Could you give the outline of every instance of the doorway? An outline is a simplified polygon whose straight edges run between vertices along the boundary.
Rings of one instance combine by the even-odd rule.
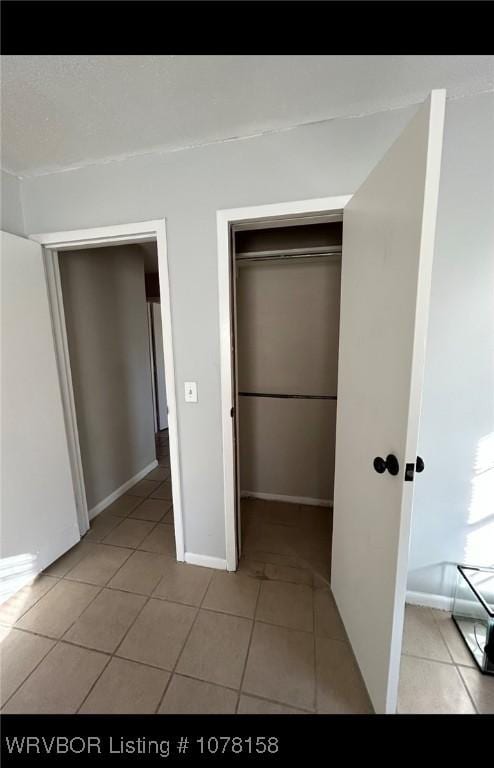
[[[325,262],[337,267],[341,260],[341,226],[344,208],[350,200],[350,195],[316,200],[221,211],[217,214],[219,257],[220,322],[222,366],[222,412],[227,570],[237,570],[242,547],[242,490],[246,499],[261,499],[329,509],[331,505],[330,484],[325,490],[321,485],[321,473],[314,479],[318,492],[284,493],[241,487],[241,441],[239,424],[241,413],[251,411],[253,402],[265,404],[266,395],[275,395],[268,404],[297,405],[333,405],[333,422],[335,417],[336,392],[306,391],[294,388],[293,376],[302,375],[304,367],[291,366],[286,354],[283,367],[292,378],[291,391],[285,393],[279,381],[277,391],[263,392],[240,390],[237,315],[237,272],[245,270],[262,284],[263,265],[269,269],[281,268],[293,283],[299,282],[292,266],[298,271],[303,263],[312,283]],[[315,455],[319,458],[325,454],[330,469],[332,451],[329,438],[324,449],[316,448]],[[337,375],[334,343],[333,358],[326,367],[326,378]],[[250,481],[244,453],[244,482]],[[269,297],[265,298],[265,317],[269,316]],[[333,286],[339,295],[339,275]],[[272,284],[277,284],[278,272],[273,274]],[[255,503],[244,502],[244,507],[256,507]],[[332,318],[333,328],[338,318],[337,312]],[[329,308],[323,304],[318,315]],[[328,379],[327,387],[335,388],[336,380],[331,385]],[[279,395],[302,395],[298,397],[279,397]],[[333,313],[339,304],[333,301]],[[237,246],[248,250],[237,252]],[[307,326],[306,339],[311,336]],[[283,289],[277,298],[283,299]],[[319,383],[323,386],[324,372]],[[266,350],[260,354],[266,358]],[[292,429],[296,428],[292,417]]]
[[[173,504],[174,540],[177,560],[184,561],[184,548],[174,374],[174,364],[166,244],[165,221],[151,221],[133,224],[31,236],[43,246],[50,307],[52,315],[53,330],[71,465],[74,495],[81,537],[90,529],[90,509],[92,518],[117,501],[121,496],[144,480],[152,472],[159,472],[165,464],[169,465],[171,503]],[[151,299],[152,283],[158,283],[162,326],[162,344],[166,390],[168,433],[157,433],[151,465],[142,466],[142,477],[134,475],[96,503],[89,506],[83,465],[70,353],[60,265],[60,253],[69,255],[74,251],[101,249],[102,254],[117,246],[124,248],[132,245],[138,245],[149,254],[144,257],[142,279],[146,341],[147,347],[145,364],[149,375],[149,409],[152,397],[151,380],[151,362],[149,352],[150,342],[148,334],[145,288]],[[145,277],[145,264],[151,251],[155,253],[152,257],[157,266],[157,273],[151,281]]]
[[[232,244],[235,279],[234,292],[234,349],[235,393],[238,409],[235,425],[235,441],[237,452],[237,554],[255,560],[258,552],[287,566],[301,569],[308,583],[330,584],[331,544],[336,432],[339,319],[341,278],[342,214],[332,214],[325,217],[295,217],[287,221],[282,219],[234,225],[232,229]]]

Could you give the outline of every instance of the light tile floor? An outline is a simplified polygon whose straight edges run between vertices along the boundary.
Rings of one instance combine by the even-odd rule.
[[[86,537],[35,581],[0,608],[1,692],[2,712],[52,713],[366,713],[372,710],[329,588],[329,558],[332,522],[327,509],[247,500],[243,504],[243,555],[238,573],[232,574],[176,563],[167,439],[160,436],[159,467],[95,519]],[[479,675],[446,613],[412,607],[407,609],[398,712],[494,712],[494,679]]]
[[[494,714],[494,676],[481,675],[448,612],[427,608],[407,605],[401,664],[399,697],[397,712],[403,714]]]

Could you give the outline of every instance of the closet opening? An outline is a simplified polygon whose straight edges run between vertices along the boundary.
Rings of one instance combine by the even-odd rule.
[[[293,567],[305,570],[308,578],[329,582],[331,563],[332,514],[336,429],[342,238],[342,212],[233,223],[231,227],[231,250],[232,366],[234,399],[234,430],[237,561],[259,559],[273,567]]]

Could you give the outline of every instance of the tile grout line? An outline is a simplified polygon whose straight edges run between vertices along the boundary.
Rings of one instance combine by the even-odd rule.
[[[311,571],[312,583],[312,631],[313,637],[314,659],[313,665],[314,677],[314,696],[313,700],[314,704],[314,712],[318,715],[318,707],[317,682],[317,653],[316,630],[316,602],[314,598],[314,593],[315,589],[314,582],[314,575]],[[302,515],[302,505],[299,505],[299,514]],[[331,590],[330,593],[332,597]]]
[[[80,710],[94,689],[97,683],[113,659],[120,646],[148,603],[152,596],[149,596],[144,602],[134,618],[112,652],[108,654],[108,660],[86,694],[80,703],[76,711],[77,715],[80,711]],[[116,658],[122,658],[121,656]]]
[[[444,661],[415,655],[413,654],[402,654],[401,658],[405,657],[408,658],[412,658],[428,662],[435,664],[447,666],[448,668],[453,667],[456,671],[462,685],[467,694],[469,699],[471,702],[476,714],[480,714],[468,687],[464,681],[460,671],[460,669],[472,669],[471,666],[464,665],[453,662]]]
[[[470,700],[476,713],[477,714],[481,714],[475,700],[470,692],[469,687],[463,677],[460,670],[455,663],[455,668],[462,684],[465,689]],[[468,669],[472,669],[469,666]],[[467,667],[462,667],[465,668]]]
[[[455,664],[453,656],[450,650],[449,645],[446,640],[444,636],[438,621],[436,619],[432,609],[428,607],[432,621],[433,625],[437,630],[442,641],[446,648],[448,655],[451,659],[451,663]]]
[[[170,671],[170,675],[162,695],[154,711],[154,714],[159,714],[159,710],[163,703],[165,697],[180,661],[189,638],[197,621],[212,580],[214,574],[210,572],[208,581],[202,597],[199,604],[196,608],[196,614],[187,633],[172,670]]]
[[[13,697],[18,691],[29,679],[48,655],[55,650],[58,645],[62,642],[62,638],[66,633],[71,628],[84,612],[94,601],[103,590],[105,587],[101,587],[87,605],[62,634],[60,637],[50,637],[46,635],[41,635],[37,633],[31,632],[28,630],[21,630],[37,636],[52,640],[54,644],[27,676],[23,681],[8,698],[3,704],[2,709],[3,710],[5,706]],[[63,582],[63,579],[59,580]]]
[[[253,694],[245,692],[245,695],[268,702],[272,704],[284,706],[290,709],[300,709],[306,714],[314,714],[315,711],[304,708],[303,706],[295,707],[280,700],[270,699],[258,693]],[[180,672],[179,675],[193,681],[203,683],[237,694],[239,693],[238,689],[224,684],[216,683],[192,676],[191,674]],[[135,663],[141,663],[151,668],[163,671],[168,671],[147,663],[139,662]]]
[[[107,663],[102,669],[100,673],[94,681],[86,695],[81,702],[76,711],[78,713],[94,689],[97,683],[111,662],[112,658],[125,658],[116,656],[119,649],[130,631],[147,605],[150,601],[152,597],[152,593],[161,580],[162,576],[160,576],[152,592],[148,595],[138,595],[146,598],[141,607],[113,651],[109,656]],[[106,583],[105,588],[109,583],[118,573],[131,558],[132,554],[126,559],[110,578]],[[148,532],[151,533],[155,528],[158,523]],[[132,550],[135,552],[139,551],[136,547]],[[128,594],[138,594],[136,593],[128,592]],[[114,590],[124,592],[126,590]]]
[[[437,628],[442,639],[446,647],[452,661],[450,662],[456,667],[460,666],[462,667],[473,668],[468,665],[457,663],[450,648],[446,637],[439,622],[436,618],[434,613],[432,609],[429,609],[432,613],[433,622]],[[474,701],[470,695],[470,697],[477,712],[477,708]],[[460,675],[463,683],[463,679],[460,673]],[[451,618],[451,613],[449,612],[450,616]]]
[[[148,494],[144,496],[136,496],[127,492],[123,494],[99,513],[100,514],[107,511],[111,510],[111,506],[117,502],[120,499],[126,496],[140,499],[139,503],[129,512],[125,515],[113,515],[116,517],[121,517],[121,521],[114,526],[114,528],[118,527],[124,520],[131,519],[137,519],[135,518],[131,518],[132,513],[141,506],[144,502],[152,497],[152,493],[157,490],[163,482],[170,482],[169,478],[168,480],[158,481],[151,480],[151,482],[158,482],[158,486]],[[166,516],[173,504],[173,499],[170,500],[170,506],[165,513]],[[143,480],[146,480],[146,476],[128,490],[131,490]],[[103,538],[110,534],[113,529],[107,532]],[[158,501],[168,501],[168,499],[155,499]],[[155,469],[157,469],[161,466],[159,464]],[[99,515],[97,515],[92,519],[96,519]],[[80,538],[82,542],[84,537]],[[155,470],[151,470],[150,474]],[[157,521],[149,521],[153,523]],[[102,539],[99,543],[103,543]],[[85,535],[89,532],[88,530]],[[108,513],[111,514],[111,511]]]
[[[95,649],[90,649],[85,646],[81,646],[74,643],[67,642],[64,638],[66,635],[74,625],[89,608],[103,591],[114,576],[125,564],[130,559],[131,554],[125,559],[123,563],[119,566],[115,572],[102,586],[74,580],[67,578],[70,573],[88,557],[90,553],[89,553],[84,557],[82,557],[80,561],[62,577],[58,579],[58,583],[65,581],[72,583],[81,583],[87,586],[100,587],[88,604],[84,608],[81,612],[65,630],[60,637],[56,638],[51,637],[32,632],[28,630],[21,630],[38,636],[45,637],[51,640],[54,640],[54,644],[43,658],[31,671],[23,681],[7,700],[3,706],[15,695],[22,685],[24,685],[36,670],[41,663],[60,643],[64,642],[71,645],[84,648],[84,649],[103,654],[106,653]],[[110,657],[91,687],[92,689],[103,673],[111,659]],[[55,585],[53,585],[51,589],[53,589]],[[52,590],[48,590],[46,594]],[[80,707],[75,711],[77,712]],[[32,606],[33,608],[36,603]]]
[[[0,713],[3,712],[4,708],[22,686],[41,664],[51,651],[55,648],[57,644],[57,640],[52,638],[46,638],[42,636],[44,640],[45,639],[49,639],[53,641],[53,644],[46,652],[31,671],[28,674],[11,693],[6,699],[3,703],[0,708]]]
[[[197,608],[196,604],[175,600],[155,594],[154,590],[158,587],[159,581],[155,586],[151,594],[113,586],[110,583],[117,574],[130,560],[131,555],[117,570],[107,583],[103,586],[88,582],[62,577],[57,581],[66,581],[73,584],[83,584],[87,586],[96,587],[100,586],[101,590],[106,589],[117,592],[155,599],[174,604]],[[307,634],[314,634],[314,630],[303,629],[277,623],[263,619],[256,619],[257,622],[263,624],[286,629]],[[294,586],[308,586],[310,585],[276,579],[259,579],[256,575],[244,574],[246,578],[268,583],[287,584]],[[243,614],[238,614],[216,608],[209,608],[201,605],[201,609],[209,613],[215,613],[242,619],[251,619]],[[169,559],[174,563],[178,563],[173,557],[159,553],[150,552],[142,550],[135,550],[135,552],[144,552],[147,554],[154,554],[158,557],[163,557]],[[32,630],[15,626],[15,629],[48,638],[51,636]],[[98,595],[97,594],[83,611],[84,613],[89,606]],[[345,642],[336,637],[331,639],[340,642]],[[426,660],[432,660],[425,657],[417,657]],[[317,588],[322,590],[331,591],[326,588]],[[313,593],[316,588],[311,588]],[[218,571],[218,573],[223,573],[223,571]],[[450,664],[450,662],[443,662],[440,662]]]
[[[132,511],[139,508],[144,501],[148,500],[151,496],[144,496],[141,500],[128,515],[123,518],[122,521],[106,534],[102,541],[98,542],[107,546],[118,546],[125,549],[137,549],[137,547],[131,547],[123,545],[116,545],[109,542],[105,542],[106,538],[116,531],[124,522],[130,519],[135,519],[129,517]],[[153,521],[140,521],[141,522],[154,522],[154,524],[144,536],[137,546],[143,543],[143,542],[153,531],[158,523]],[[139,519],[137,520],[139,523]]]
[[[65,634],[60,638],[58,638],[29,629],[13,626],[5,626],[6,629],[14,629],[19,632],[54,641],[62,640],[67,643],[91,650],[103,653],[109,652],[90,646],[84,645],[82,643],[66,639]],[[163,602],[167,602],[173,605],[192,608],[198,608],[198,606],[190,603],[180,602],[174,601],[167,598],[161,597],[153,593],[149,594],[133,592],[119,588],[111,588],[113,591],[145,598],[146,600],[153,599]],[[271,623],[264,620],[256,619],[256,622],[264,625],[312,635],[312,631],[298,629],[284,625]],[[214,614],[252,621],[249,617],[224,612],[216,609],[212,609],[201,607],[204,612]],[[466,665],[454,665],[447,662],[430,659],[424,657],[412,656],[422,661],[431,661],[438,664],[445,664],[449,666],[458,666],[465,669],[473,669]],[[348,641],[327,635],[316,635],[324,639],[328,639],[338,644],[348,645]],[[93,601],[98,596],[97,594],[83,611],[83,613],[88,609]],[[110,587],[103,587],[98,594],[103,590]],[[230,687],[219,683],[218,684],[223,687]],[[81,613],[74,623],[83,615]],[[147,662],[141,662],[153,666]],[[411,657],[408,653],[406,657]]]
[[[243,692],[243,686],[251,647],[252,639],[255,627],[256,617],[262,586],[264,582],[264,579],[258,579],[259,583],[259,586],[256,598],[252,620],[247,648],[240,682],[238,690],[237,703],[236,702],[235,714],[238,714],[238,710],[241,696]],[[265,569],[265,565],[263,565],[262,573],[264,577]]]
[[[455,660],[441,626],[434,613],[433,609],[429,608],[434,626],[436,627],[451,659],[451,664],[455,669],[460,682],[467,694],[468,698],[469,698],[474,709],[475,713],[479,714],[479,710],[473,697],[470,692],[469,688],[465,681],[461,672],[458,668],[460,666],[467,666],[465,665],[458,665]]]
[[[15,628],[16,623],[22,619],[31,609],[35,607],[40,600],[52,590],[61,579],[63,577],[48,576],[47,574],[47,578],[54,579],[55,583],[51,585],[51,586],[24,611],[21,613],[13,624],[9,624],[5,623],[0,619],[0,625],[7,627]],[[13,594],[9,600],[19,594],[21,590],[19,590]],[[43,572],[36,577],[38,578],[43,575]],[[24,586],[30,586],[29,584]]]
[[[123,566],[126,564],[132,555],[132,551],[125,559],[117,568],[116,570],[107,580],[103,585],[97,584],[93,582],[85,581],[78,579],[70,578],[70,574],[72,570],[73,570],[83,563],[86,558],[89,557],[90,553],[81,559],[71,570],[65,576],[60,579],[60,581],[64,581],[73,584],[83,584],[87,586],[91,586],[95,587],[99,586],[103,589],[106,588],[109,583]]]
[[[87,693],[83,698],[76,710],[75,714],[79,713],[80,709],[81,708],[99,680],[109,665],[113,657],[113,654],[107,654],[108,657],[100,672],[96,677],[89,689]],[[81,613],[76,621],[78,621],[84,613],[88,610],[90,606],[103,591],[118,572],[128,561],[132,555],[130,554],[117,569],[114,573],[105,583],[97,594]],[[75,620],[65,632],[60,640],[61,643],[64,638],[72,627],[76,623]],[[85,648],[88,650],[92,650],[95,652],[104,654],[105,652]],[[140,613],[139,610],[135,618],[135,620]],[[70,643],[67,644],[76,645],[78,644],[68,642]],[[84,646],[77,646],[80,647],[86,648]],[[144,609],[145,602],[142,607]],[[130,625],[128,629],[130,631]]]
[[[146,598],[141,607],[114,649],[109,655],[108,662],[102,669],[78,707],[75,713],[79,713],[81,708],[84,704],[92,692],[94,688],[113,658],[125,658],[116,656],[118,650],[143,611],[151,599],[151,594],[147,596],[142,595],[138,595]],[[127,661],[132,661],[131,659],[127,659]],[[128,593],[132,595],[136,593]]]
[[[95,679],[89,689],[87,693],[83,698],[81,702],[75,710],[75,714],[79,713],[80,709],[92,691],[100,678],[109,665],[112,659],[112,655],[107,655],[107,661],[103,666],[100,672]],[[103,652],[98,652],[101,653]]]
[[[449,666],[460,666],[470,668],[468,665],[458,664],[452,661],[440,659],[433,658],[425,656],[421,656],[413,653],[406,653],[402,652],[401,657],[418,659],[422,661],[426,661],[437,664],[441,664]]]
[[[314,712],[318,715],[318,692],[317,669],[317,653],[316,630],[316,617],[315,594],[314,581],[313,579],[312,594],[313,622],[313,646],[314,656],[313,661],[314,683]]]
[[[479,711],[475,701],[464,679],[459,668],[473,669],[471,666],[460,664],[456,662],[450,649],[449,644],[443,632],[441,625],[435,616],[432,608],[427,608],[431,615],[433,624],[436,628],[445,646],[451,661],[445,661],[419,656],[415,654],[405,653],[402,652],[401,656],[415,658],[421,660],[439,664],[446,664],[455,668],[458,678],[472,705],[475,713],[479,714]],[[423,609],[423,606],[418,606]]]
[[[111,515],[111,507],[118,501],[126,496],[133,498],[140,498],[127,493],[124,493],[113,502],[106,507],[91,520],[90,525],[93,519],[94,520],[98,518],[102,513],[107,512]],[[119,515],[113,514],[114,517],[120,518],[120,522],[115,525],[114,528],[118,527],[123,521],[127,519],[132,512],[140,506],[147,497],[142,497],[140,502],[129,512],[125,515]],[[87,535],[91,529],[89,529],[84,535],[81,539],[81,542]],[[112,531],[108,531],[103,538],[105,538]]]

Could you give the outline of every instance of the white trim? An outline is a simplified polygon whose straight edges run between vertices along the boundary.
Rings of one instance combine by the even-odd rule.
[[[158,258],[163,347],[164,348],[165,382],[168,414],[167,423],[169,438],[170,462],[175,529],[176,552],[177,560],[183,561],[185,554],[184,531],[182,500],[182,483],[181,476],[177,410],[176,385],[174,356],[171,305],[167,251],[166,226],[164,219],[156,228]]]
[[[29,235],[45,248],[48,292],[53,319],[55,348],[59,367],[69,449],[73,474],[74,494],[79,512],[79,521],[81,534],[88,530],[89,523],[78,437],[68,354],[63,341],[65,326],[60,282],[56,278],[57,251],[101,246],[122,243],[134,243],[156,240],[157,244],[165,370],[165,380],[167,395],[171,477],[175,526],[175,536],[177,560],[183,561],[185,555],[177,408],[170,293],[165,219],[161,219],[87,229]]]
[[[234,404],[234,394],[232,390],[232,365],[231,332],[232,326],[230,256],[230,227],[233,223],[242,221],[327,212],[342,211],[351,199],[351,195],[347,195],[249,207],[217,210],[218,288],[219,292],[220,353],[221,357],[221,405],[223,456],[223,477],[225,520],[226,561],[228,570],[236,570],[237,564],[236,541],[234,451],[231,409]]]
[[[406,595],[406,602],[407,604],[433,608],[446,611],[451,612],[453,607],[453,598],[438,594],[420,592],[407,590]]]
[[[80,248],[95,247],[107,244],[111,241],[118,243],[128,241],[132,243],[155,239],[157,231],[165,226],[165,219],[158,219],[120,225],[112,225],[102,227],[44,233],[30,234],[29,238],[53,249],[62,249],[67,250]]]
[[[332,507],[333,505],[333,501],[328,499],[322,499],[307,497],[293,496],[281,494],[276,494],[259,492],[245,491],[241,491],[240,495],[243,498],[255,498],[263,500],[279,501],[284,502],[311,506]]]
[[[156,459],[148,465],[127,481],[105,498],[88,511],[89,520],[91,520],[99,514],[128,490],[141,480],[154,469],[158,466],[158,462]]]
[[[300,216],[306,214],[316,214],[326,213],[330,214],[336,211],[342,211],[351,199],[352,195],[318,198],[262,205],[218,210],[217,215],[222,216],[229,222],[237,222],[260,219],[274,218],[278,219],[287,216]]]
[[[184,558],[186,563],[199,566],[222,570],[227,570],[227,563],[225,559],[204,555],[186,552]]]

